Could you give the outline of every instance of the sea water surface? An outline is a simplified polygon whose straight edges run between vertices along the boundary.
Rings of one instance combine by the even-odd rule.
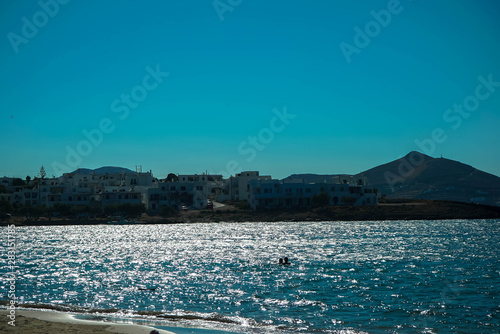
[[[109,318],[128,318],[138,322],[147,321],[158,326],[191,326],[247,333],[500,333],[500,268],[499,264],[500,220],[449,220],[445,221],[391,221],[337,222],[230,223],[161,225],[20,227],[16,229],[17,263],[16,295],[22,304],[57,306],[69,312],[81,312]],[[7,266],[1,268],[1,299],[8,300]],[[292,264],[288,266],[278,266],[278,259],[287,256]]]

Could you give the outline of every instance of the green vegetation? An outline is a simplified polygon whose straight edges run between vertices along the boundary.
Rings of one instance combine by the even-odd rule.
[[[54,206],[51,207],[47,210],[51,217],[52,215],[59,216],[69,216],[73,214],[73,206],[72,206],[68,204],[59,203],[55,203]]]
[[[14,180],[13,178],[12,185],[15,186],[26,186],[26,182],[20,178],[15,178]]]
[[[144,204],[143,203],[137,204],[130,204],[126,203],[128,204],[119,204],[109,205],[104,208],[104,213],[109,216],[114,215],[120,215],[129,217],[134,218],[139,217],[142,213],[146,212],[146,208]]]
[[[43,180],[46,176],[46,172],[43,166],[42,165],[39,173],[40,178]]]
[[[27,222],[33,222],[38,221],[41,217],[45,217],[50,221],[54,217],[75,218],[94,217],[101,215],[102,210],[100,205],[72,205],[59,203],[55,203],[53,206],[39,205],[25,205],[17,203],[12,204],[4,197],[0,195],[0,218],[7,218],[9,214],[20,216],[24,216]]]
[[[41,216],[47,212],[47,208],[43,205],[39,205],[35,206],[24,205],[18,209],[18,213],[19,213],[25,216],[27,222],[35,222],[39,220],[40,216]]]
[[[348,196],[344,196],[343,198],[342,196],[342,201],[345,205],[349,205],[351,206],[355,204],[357,200],[357,198],[355,197]]]
[[[8,217],[7,213],[8,214],[9,214],[13,212],[13,207],[11,203],[3,196],[0,196],[0,219],[4,219]]]
[[[330,202],[330,195],[324,192],[313,196],[311,200],[311,203],[313,208],[324,207],[328,206]]]
[[[161,207],[161,211],[160,215],[165,218],[176,216],[178,213],[178,208],[175,206],[168,206],[166,205]]]
[[[166,182],[173,182],[178,181],[178,177],[177,175],[173,173],[169,173],[166,179]]]
[[[235,201],[237,202],[233,202],[229,203],[231,204],[237,208],[237,209],[245,211],[250,210],[251,210],[250,204],[246,201]]]

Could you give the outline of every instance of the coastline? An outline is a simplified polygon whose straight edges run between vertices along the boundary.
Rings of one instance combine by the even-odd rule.
[[[389,201],[372,206],[334,206],[311,209],[280,209],[256,211],[242,210],[233,207],[229,208],[208,210],[196,210],[181,212],[168,218],[157,216],[144,215],[132,224],[171,224],[194,223],[241,222],[289,222],[312,221],[357,221],[424,220],[473,219],[500,219],[500,207],[479,204],[438,200],[387,200]],[[14,225],[20,226],[101,225],[108,225],[108,219],[102,218],[90,220],[68,219],[46,219],[28,222],[22,217],[12,217],[11,219],[1,222],[0,226]]]
[[[0,309],[0,315],[3,320],[0,324],[0,332],[3,333],[29,334],[34,333],[44,334],[63,333],[100,334],[118,333],[119,334],[148,334],[154,329],[158,330],[160,334],[175,334],[172,332],[142,325],[110,323],[90,320],[81,320],[76,318],[69,314],[57,312],[24,310],[16,309],[14,322],[15,326],[9,324],[9,311],[5,309]]]

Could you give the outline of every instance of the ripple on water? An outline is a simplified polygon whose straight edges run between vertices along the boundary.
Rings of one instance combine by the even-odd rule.
[[[336,332],[445,332],[451,328],[469,333],[500,332],[499,318],[500,272],[498,263],[499,221],[402,221],[398,222],[231,223],[176,225],[31,227],[17,228],[18,246],[19,281],[15,287],[23,303],[65,305],[81,309],[113,310],[134,316],[146,316],[187,324],[202,322],[204,326],[237,330],[245,326],[245,332]],[[278,257],[288,256],[293,265],[277,266]],[[6,280],[1,280],[2,291],[6,291]]]

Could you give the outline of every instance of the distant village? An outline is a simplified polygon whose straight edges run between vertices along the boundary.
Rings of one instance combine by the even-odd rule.
[[[306,208],[317,206],[352,205],[377,205],[378,192],[375,188],[368,186],[363,178],[341,175],[323,177],[318,174],[314,180],[289,177],[285,179],[275,179],[267,175],[260,175],[258,171],[244,171],[228,178],[207,173],[190,175],[169,174],[166,179],[155,178],[151,172],[133,171],[124,168],[104,167],[96,170],[80,169],[70,173],[65,173],[59,177],[46,177],[42,166],[41,175],[33,179],[28,177],[24,180],[19,178],[5,177],[0,178],[0,200],[13,206],[35,206],[58,207],[67,206],[89,208],[103,212],[105,208],[124,204],[143,205],[143,210],[149,214],[159,214],[167,208],[174,210],[197,210],[218,208],[216,204],[242,202],[251,210]]]

